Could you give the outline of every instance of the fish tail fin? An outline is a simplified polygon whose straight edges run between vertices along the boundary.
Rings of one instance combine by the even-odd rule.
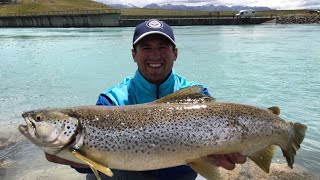
[[[248,156],[248,158],[255,162],[261,169],[267,173],[269,173],[270,169],[271,162],[275,152],[276,147],[275,145],[271,145],[266,148],[260,151],[259,151],[252,155]]]
[[[294,123],[293,126],[294,134],[292,138],[290,138],[289,143],[286,149],[282,149],[283,156],[286,158],[287,162],[289,167],[293,168],[294,158],[295,155],[297,150],[300,148],[300,144],[301,144],[305,136],[305,131],[306,133],[307,126],[304,125],[300,123]]]
[[[208,180],[212,180],[221,179],[220,173],[218,167],[210,162],[205,158],[199,158],[187,164],[192,168],[192,169]]]

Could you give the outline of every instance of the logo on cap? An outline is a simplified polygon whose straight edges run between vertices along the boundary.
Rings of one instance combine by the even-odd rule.
[[[154,20],[149,20],[146,24],[147,27],[153,29],[158,29],[163,27],[163,25],[161,21],[156,20],[152,19]]]

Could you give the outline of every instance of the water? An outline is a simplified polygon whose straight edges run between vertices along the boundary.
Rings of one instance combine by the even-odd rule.
[[[278,105],[281,109],[281,116],[287,120],[303,122],[308,126],[308,130],[301,148],[297,154],[295,163],[304,167],[310,171],[319,174],[320,168],[320,144],[319,140],[320,124],[320,63],[319,59],[320,53],[319,25],[271,25],[237,26],[212,26],[174,27],[179,53],[175,66],[175,71],[185,76],[189,79],[203,83],[208,87],[212,95],[220,101],[238,102],[263,107]],[[57,166],[45,160],[42,152],[23,137],[17,130],[18,125],[22,123],[21,113],[28,110],[47,107],[58,107],[95,104],[98,94],[110,86],[121,81],[125,76],[134,74],[136,66],[131,57],[131,45],[133,28],[101,28],[61,29],[51,28],[45,29],[1,29],[0,34],[0,179],[22,179],[28,177],[34,171],[44,171]],[[284,158],[278,154],[273,160],[277,162],[284,162]]]

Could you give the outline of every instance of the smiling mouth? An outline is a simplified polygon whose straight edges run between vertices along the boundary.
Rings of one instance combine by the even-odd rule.
[[[162,66],[162,64],[156,63],[154,63],[150,64],[152,63],[148,64],[150,68],[151,67],[153,68],[157,68],[161,66]]]

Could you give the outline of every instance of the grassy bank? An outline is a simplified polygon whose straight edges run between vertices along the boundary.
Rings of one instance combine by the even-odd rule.
[[[121,14],[124,15],[130,15],[137,16],[141,15],[150,16],[154,15],[155,16],[163,16],[161,15],[170,16],[208,16],[206,15],[217,13],[217,12],[199,11],[194,11],[178,10],[174,10],[156,9],[147,9],[137,8],[134,8],[130,9],[121,9]],[[222,12],[225,13],[227,12]]]
[[[313,16],[307,12],[309,11],[307,10],[274,10],[272,11],[258,11],[256,12],[258,16],[261,16],[270,15],[270,14],[274,16],[294,16],[292,15],[299,16]],[[314,17],[314,14],[313,15]]]
[[[17,13],[21,14],[26,13],[40,13],[44,12],[63,11],[67,11],[88,10],[95,10],[111,8],[108,6],[94,1],[88,0],[17,0],[15,4],[12,4],[0,5],[0,14],[12,14]]]

